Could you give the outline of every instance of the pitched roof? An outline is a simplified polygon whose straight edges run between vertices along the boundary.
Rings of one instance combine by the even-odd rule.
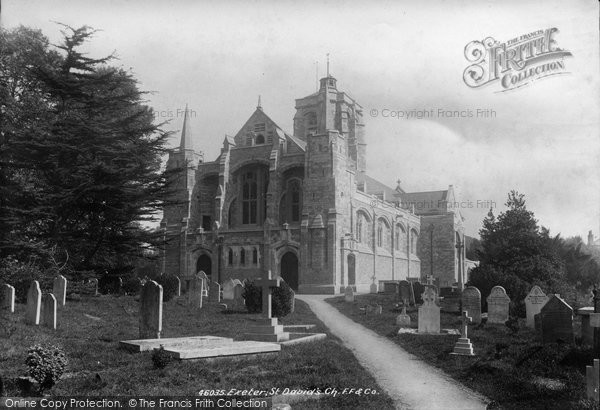
[[[446,203],[448,190],[442,190],[438,191],[430,191],[406,193],[401,194],[401,207],[410,208],[414,205],[415,211],[418,214],[436,212],[441,210],[446,212]]]
[[[284,132],[285,137],[286,137],[291,141],[297,145],[302,151],[305,151],[306,149],[306,142],[298,138]]]
[[[394,201],[395,197],[398,193],[396,190],[373,178],[360,172],[357,176],[357,181],[359,184],[364,182],[365,186],[365,193],[372,195],[378,195],[383,193],[384,197],[383,199],[387,201]]]

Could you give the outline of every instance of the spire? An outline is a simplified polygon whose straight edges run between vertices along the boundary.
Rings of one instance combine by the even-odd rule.
[[[326,54],[327,58],[327,77],[331,76],[330,75],[329,68],[330,63],[329,62],[329,53]]]
[[[190,126],[188,105],[186,103],[186,108],[185,108],[183,125],[182,129],[180,146],[180,150],[193,149],[192,144],[192,136]]]
[[[258,98],[257,109],[258,109],[262,110],[261,99],[261,95],[259,95]]]

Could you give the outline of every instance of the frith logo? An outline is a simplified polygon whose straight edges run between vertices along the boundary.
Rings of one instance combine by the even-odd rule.
[[[571,52],[558,48],[554,36],[559,31],[556,27],[521,35],[501,44],[490,36],[482,41],[475,40],[467,44],[464,51],[466,59],[472,64],[465,69],[463,75],[464,82],[470,87],[476,88],[499,81],[502,87],[501,92],[525,86],[536,80],[553,75],[567,74],[564,58],[572,56]]]

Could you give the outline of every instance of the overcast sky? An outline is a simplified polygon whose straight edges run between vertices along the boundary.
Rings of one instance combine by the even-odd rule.
[[[265,112],[290,134],[293,130],[294,100],[314,92],[317,60],[320,76],[325,75],[325,54],[331,54],[331,72],[338,80],[338,89],[345,91],[364,107],[369,174],[394,187],[398,178],[406,191],[440,190],[453,184],[461,200],[474,204],[461,210],[466,219],[467,234],[476,235],[489,209],[476,201],[495,201],[497,212],[503,210],[507,194],[512,188],[522,192],[539,221],[554,234],[587,236],[589,228],[597,235],[600,228],[600,78],[597,0],[563,2],[559,1],[439,1],[435,2],[359,1],[248,2],[236,1],[42,1],[10,0],[2,2],[1,24],[6,28],[22,25],[40,28],[54,43],[61,40],[57,21],[76,27],[86,24],[100,30],[87,49],[94,58],[116,51],[121,66],[134,72],[143,90],[154,91],[148,100],[162,120],[172,120],[167,129],[180,130],[185,103],[193,111],[192,126],[195,146],[211,161],[217,156],[225,134],[235,134],[255,109],[259,93]],[[463,72],[468,65],[463,52],[468,42],[491,37],[501,42],[553,26],[560,30],[553,36],[558,46],[573,53],[563,61],[568,74],[552,76],[504,93],[499,84],[473,89],[463,83]],[[495,118],[398,119],[381,116],[384,110],[461,110],[494,109]]]

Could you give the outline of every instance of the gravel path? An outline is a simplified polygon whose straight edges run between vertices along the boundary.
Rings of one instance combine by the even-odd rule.
[[[306,302],[317,316],[354,354],[362,365],[374,376],[378,383],[389,394],[396,404],[396,408],[405,409],[458,409],[462,410],[473,409],[486,409],[486,401],[484,397],[462,385],[439,370],[429,365],[408,353],[398,345],[346,317],[325,301],[331,295],[296,295],[297,298]]]

